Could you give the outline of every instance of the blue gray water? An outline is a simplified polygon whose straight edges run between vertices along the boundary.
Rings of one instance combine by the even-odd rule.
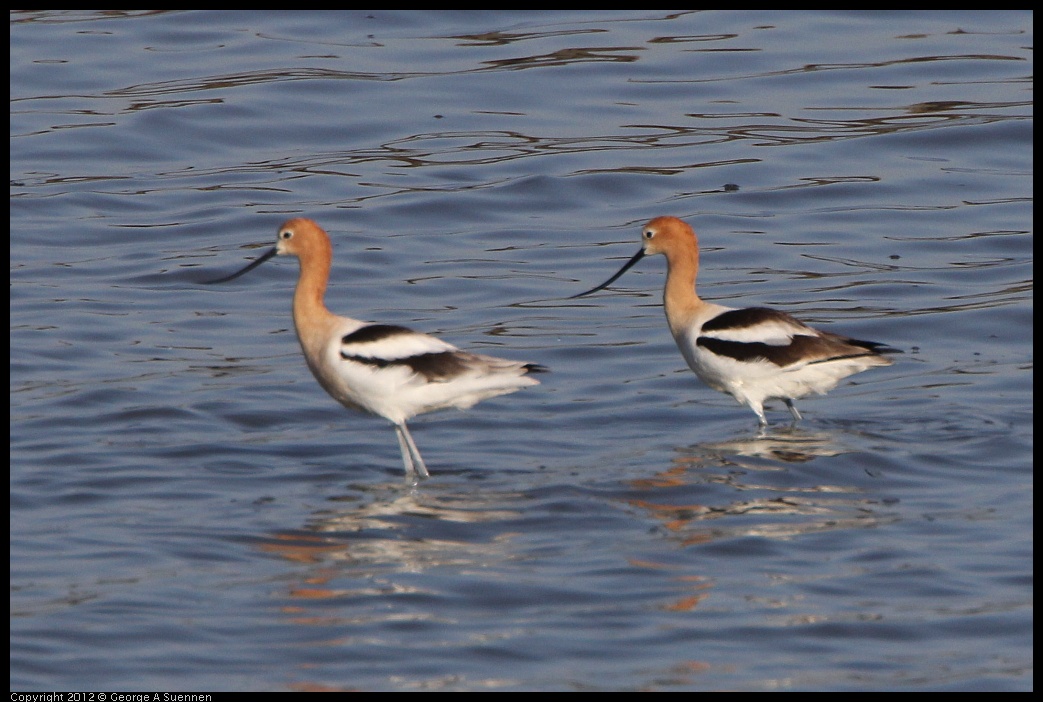
[[[1032,689],[1032,18],[1030,12],[649,12],[17,12],[11,13],[11,687],[17,690],[1024,690]],[[197,281],[239,268],[273,243],[278,223],[298,214],[316,219],[332,234],[336,255],[327,304],[347,316],[414,327],[463,347],[550,366],[541,386],[411,423],[433,478],[415,486],[404,480],[394,433],[384,421],[343,410],[316,385],[300,358],[288,309],[298,265],[283,257],[218,289]],[[828,396],[799,403],[806,420],[794,428],[777,405],[763,434],[749,411],[698,383],[676,351],[661,312],[664,260],[650,257],[597,297],[565,299],[603,280],[637,250],[640,224],[665,213],[691,221],[703,242],[700,293],[725,305],[777,305],[818,326],[905,349],[896,365],[851,377]]]

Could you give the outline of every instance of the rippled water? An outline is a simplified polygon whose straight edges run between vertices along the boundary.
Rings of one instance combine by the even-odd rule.
[[[1032,14],[1028,12],[71,12],[14,11],[11,16],[11,685],[13,690],[1027,690],[1032,688]],[[300,358],[288,308],[297,264],[283,258],[217,289],[197,282],[237,268],[272,244],[278,223],[297,214],[315,218],[333,235],[336,258],[327,302],[334,312],[431,331],[460,346],[550,366],[541,386],[411,423],[433,477],[415,486],[405,480],[393,431],[381,420],[344,411],[317,387]],[[799,403],[806,420],[794,428],[780,406],[763,434],[749,411],[698,383],[676,351],[660,310],[663,259],[651,258],[594,298],[565,299],[603,280],[637,250],[640,224],[661,213],[687,218],[703,242],[700,293],[725,305],[780,305],[810,323],[905,349],[897,364],[853,377],[828,396]]]

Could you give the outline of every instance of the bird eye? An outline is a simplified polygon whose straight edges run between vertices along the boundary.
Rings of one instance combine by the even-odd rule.
[[[644,230],[643,235],[645,239],[649,239],[653,238],[654,234],[654,231],[649,229],[649,230]]]
[[[287,240],[293,237],[293,232],[287,229],[280,232],[279,237],[284,240]]]

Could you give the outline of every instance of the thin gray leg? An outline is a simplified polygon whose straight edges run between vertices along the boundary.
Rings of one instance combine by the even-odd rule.
[[[415,473],[420,477],[429,477],[429,472],[417,448],[405,423],[395,425],[396,433],[402,454],[404,466],[407,474],[411,473]]]
[[[792,399],[784,398],[785,403],[789,409],[793,417],[794,421],[799,421],[803,418],[793,403]]]

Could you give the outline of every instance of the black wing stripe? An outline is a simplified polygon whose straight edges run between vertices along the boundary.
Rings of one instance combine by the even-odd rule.
[[[372,324],[360,328],[353,332],[342,337],[341,342],[346,345],[353,344],[359,344],[376,342],[397,336],[413,334],[414,333],[411,329],[398,325],[376,324]]]
[[[803,323],[787,314],[774,309],[759,307],[753,307],[726,311],[709,320],[702,325],[702,331],[707,332],[746,329],[762,324],[778,323],[780,322],[795,325],[799,328],[806,327]]]
[[[860,352],[857,347],[847,346],[847,350],[836,344],[834,349],[824,348],[824,341],[818,337],[795,335],[789,345],[773,345],[760,342],[743,342],[722,340],[710,337],[699,337],[696,344],[719,356],[731,358],[739,362],[753,362],[765,360],[781,368],[802,362],[819,363],[846,358],[879,355],[870,348]]]
[[[429,381],[446,381],[459,375],[467,368],[467,364],[453,351],[427,353],[396,359],[388,359],[350,355],[342,352],[341,356],[346,360],[381,368],[403,366],[422,376]]]

